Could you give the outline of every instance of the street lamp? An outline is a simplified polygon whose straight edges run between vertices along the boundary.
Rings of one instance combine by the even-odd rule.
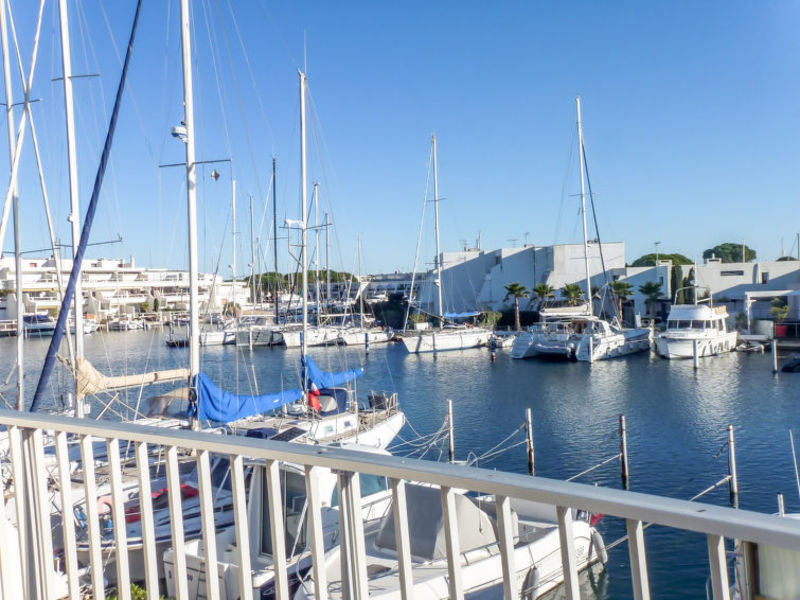
[[[656,252],[655,265],[656,266],[658,266],[659,254],[659,245],[662,243],[659,241],[655,241],[654,243]]]

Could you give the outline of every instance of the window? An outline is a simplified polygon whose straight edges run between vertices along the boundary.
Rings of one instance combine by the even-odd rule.
[[[768,272],[765,272],[761,273],[761,283],[763,284],[767,284],[769,281],[769,274]]]
[[[692,320],[691,323],[690,327],[694,329],[703,329],[704,327],[704,321],[698,320]]]
[[[741,270],[731,270],[729,271],[721,271],[720,274],[722,276],[743,276],[745,271]]]

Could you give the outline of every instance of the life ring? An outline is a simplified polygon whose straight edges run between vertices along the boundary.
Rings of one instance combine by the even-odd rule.
[[[523,582],[523,586],[521,592],[521,596],[522,600],[535,600],[538,595],[539,582],[540,576],[538,567],[534,566],[527,573]]]
[[[110,495],[106,495],[98,498],[97,502],[98,514],[101,516],[112,512],[112,498]]]

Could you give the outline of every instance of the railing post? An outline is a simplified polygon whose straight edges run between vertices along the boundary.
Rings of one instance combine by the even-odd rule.
[[[325,568],[325,562],[324,535],[321,518],[321,501],[317,467],[306,465],[305,470],[307,501],[307,521],[311,535],[311,545],[313,574],[316,600],[327,600],[327,580]]]
[[[352,472],[340,472],[338,476],[340,495],[340,514],[344,514],[344,520],[347,536],[344,530],[339,533],[346,542],[348,552],[342,559],[346,566],[349,584],[349,593],[348,597],[354,600],[369,600],[368,588],[364,534],[361,512],[361,498],[359,474]]]
[[[267,460],[265,465],[266,475],[266,486],[269,509],[270,530],[273,554],[273,564],[286,564],[285,534],[284,525],[283,502],[280,485],[280,477],[279,462],[275,460]],[[289,589],[286,569],[274,569],[275,600],[289,600]]]
[[[247,517],[246,499],[243,464],[243,457],[239,455],[230,455],[230,461],[235,533],[237,550],[239,586],[241,598],[248,598],[252,596],[252,583],[250,553],[249,528]]]
[[[54,565],[53,560],[54,554],[50,518],[50,512],[49,495],[47,483],[47,470],[44,464],[44,454],[43,433],[41,429],[35,428],[28,433],[28,444],[32,467],[31,471],[33,488],[31,509],[37,529],[36,534],[40,568],[40,587],[44,598],[51,598],[56,595]]]
[[[644,537],[644,529],[642,521],[636,520],[626,520],[626,526],[628,538],[629,548],[630,563],[634,600],[649,600],[650,597]]]
[[[405,486],[405,481],[401,479],[391,479],[393,498],[393,512],[395,532],[395,538],[397,542],[397,551],[400,585],[402,600],[413,600],[413,589],[412,568],[410,550],[410,540],[408,524],[408,517]]]
[[[460,559],[460,547],[457,518],[455,493],[451,488],[443,486],[441,490],[441,498],[445,528],[445,537],[447,552],[449,595],[451,600],[463,600],[464,596]]]
[[[135,442],[134,446],[137,466],[137,474],[139,485],[139,502],[142,548],[145,570],[145,583],[148,594],[158,594],[158,581],[157,560],[161,559],[156,555],[155,532],[155,526],[152,503],[149,457],[146,442]]]
[[[83,469],[84,487],[84,508],[87,520],[87,544],[89,548],[91,575],[94,598],[105,598],[104,583],[104,575],[102,549],[102,539],[100,533],[99,520],[92,440],[91,435],[83,435],[80,439],[80,450]]]
[[[197,451],[196,460],[197,464],[199,496],[201,513],[201,527],[203,543],[205,554],[206,586],[206,599],[211,600],[220,600],[216,544],[216,530],[214,516],[214,507],[209,452],[205,450]]]
[[[568,507],[560,507],[556,507],[559,531],[560,549],[561,554],[564,584],[564,588],[567,600],[580,600],[578,573],[574,542],[574,538],[572,522],[572,509]]]
[[[23,448],[22,437],[22,430],[17,426],[12,426],[8,428],[9,443],[11,451],[12,471],[14,483],[15,499],[17,522],[17,530],[22,581],[23,587],[23,597],[30,598],[36,589],[35,566],[32,547],[32,525],[30,521],[31,514],[28,510],[28,491],[25,452]]]
[[[130,584],[129,556],[125,523],[125,509],[124,505],[125,499],[123,493],[119,440],[111,437],[107,442],[107,450],[109,462],[112,498],[111,513],[116,549],[117,583],[117,594],[121,600],[131,600]]]
[[[730,600],[730,593],[725,548],[725,538],[717,535],[709,534],[707,537],[708,548],[710,563],[713,600]]]
[[[511,505],[510,498],[503,496],[496,496],[496,511],[498,519],[499,545],[503,578],[504,596],[505,600],[511,600],[517,597],[516,572],[514,549],[514,540],[515,534],[512,528],[513,524],[512,520]]]
[[[72,502],[71,481],[67,439],[67,435],[64,431],[55,433],[55,445],[58,467],[60,495],[62,510],[62,532],[64,547],[64,565],[68,579],[69,591],[71,600],[80,600],[80,583],[78,575],[78,565],[75,529],[72,511]]]
[[[169,446],[166,450],[166,467],[169,511],[173,553],[174,557],[175,595],[179,600],[188,599],[189,594],[188,589],[186,556],[184,546],[184,535],[182,497],[178,459],[177,447]]]

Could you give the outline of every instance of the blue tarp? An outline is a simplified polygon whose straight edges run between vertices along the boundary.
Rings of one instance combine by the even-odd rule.
[[[315,384],[318,389],[329,388],[346,384],[354,379],[363,375],[363,368],[358,368],[345,371],[331,373],[323,371],[318,367],[309,355],[304,355],[304,365],[307,379],[311,383]]]
[[[190,415],[195,416],[199,419],[225,423],[251,416],[265,413],[302,398],[302,391],[298,389],[257,396],[245,395],[238,395],[223,391],[213,384],[207,375],[199,373],[196,380],[197,397],[198,401],[190,406]]]
[[[474,312],[450,313],[444,312],[443,317],[447,319],[459,319],[473,317],[482,314],[478,311],[472,311]]]

